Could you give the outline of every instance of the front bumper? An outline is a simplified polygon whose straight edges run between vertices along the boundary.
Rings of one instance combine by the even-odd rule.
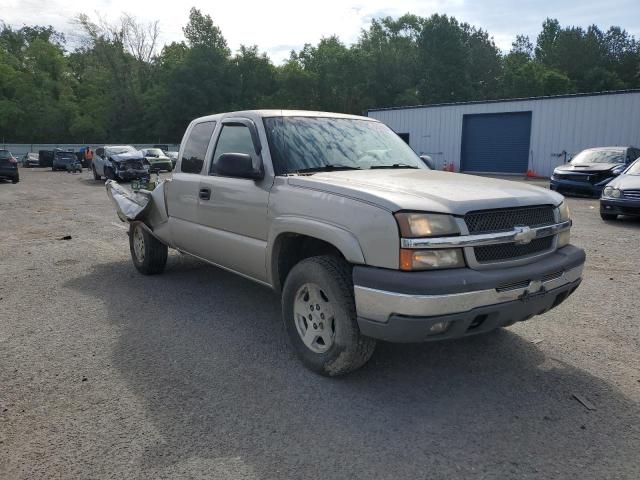
[[[558,305],[568,297],[580,284],[585,257],[584,250],[570,245],[535,263],[516,267],[487,270],[458,269],[424,272],[405,272],[360,266],[355,267],[353,273],[356,307],[359,327],[363,334],[374,338],[396,342],[415,342],[450,339],[484,332],[530,318],[535,315],[541,314]],[[446,328],[434,333],[432,326],[448,321]]]
[[[140,170],[136,169],[119,169],[115,171],[115,173],[118,179],[127,181],[135,179],[140,179],[147,176],[149,172],[145,169]]]
[[[640,200],[604,198],[601,198],[600,203],[600,212],[604,214],[636,216],[640,216]]]
[[[614,177],[613,176],[595,184],[583,181],[561,180],[552,177],[550,181],[550,189],[561,193],[572,194],[581,196],[598,197],[601,195],[604,188]]]

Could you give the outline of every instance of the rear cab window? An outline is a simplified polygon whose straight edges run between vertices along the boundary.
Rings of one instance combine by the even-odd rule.
[[[197,123],[192,129],[186,142],[180,162],[180,172],[185,173],[200,174],[202,170],[207,149],[216,125],[215,121]]]

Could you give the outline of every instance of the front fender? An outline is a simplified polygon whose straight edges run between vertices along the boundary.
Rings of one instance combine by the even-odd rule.
[[[274,286],[273,272],[274,248],[280,235],[293,233],[294,234],[304,235],[324,241],[336,247],[342,254],[348,262],[355,264],[365,264],[365,258],[361,247],[357,239],[352,233],[340,226],[312,218],[295,216],[282,216],[272,221],[268,236],[266,263],[267,277]]]

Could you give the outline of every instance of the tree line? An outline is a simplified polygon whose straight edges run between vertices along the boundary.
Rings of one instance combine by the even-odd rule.
[[[178,143],[188,122],[196,117],[217,112],[259,108],[288,108],[322,110],[360,114],[368,108],[522,97],[640,88],[640,45],[632,35],[616,25],[604,30],[594,25],[587,27],[563,26],[555,19],[546,19],[534,43],[526,36],[517,36],[508,54],[500,51],[487,31],[447,16],[435,14],[427,18],[409,14],[396,18],[374,19],[353,45],[346,45],[336,36],[324,38],[316,45],[307,44],[277,67],[257,46],[242,46],[234,54],[212,18],[193,7],[183,29],[185,40],[158,47],[158,22],[145,24],[126,14],[116,24],[80,15],[74,20],[78,34],[72,43],[50,26],[27,26],[17,29],[0,24],[0,137],[7,142],[153,142]]]

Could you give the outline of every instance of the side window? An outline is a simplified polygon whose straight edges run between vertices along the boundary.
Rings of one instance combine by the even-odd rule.
[[[224,125],[219,135],[213,158],[211,169],[212,174],[214,171],[214,166],[217,160],[222,154],[229,153],[239,153],[248,154],[254,157],[255,151],[249,128],[243,125]]]
[[[181,161],[181,172],[199,174],[202,169],[206,152],[216,124],[216,122],[203,122],[194,126],[186,142]]]

